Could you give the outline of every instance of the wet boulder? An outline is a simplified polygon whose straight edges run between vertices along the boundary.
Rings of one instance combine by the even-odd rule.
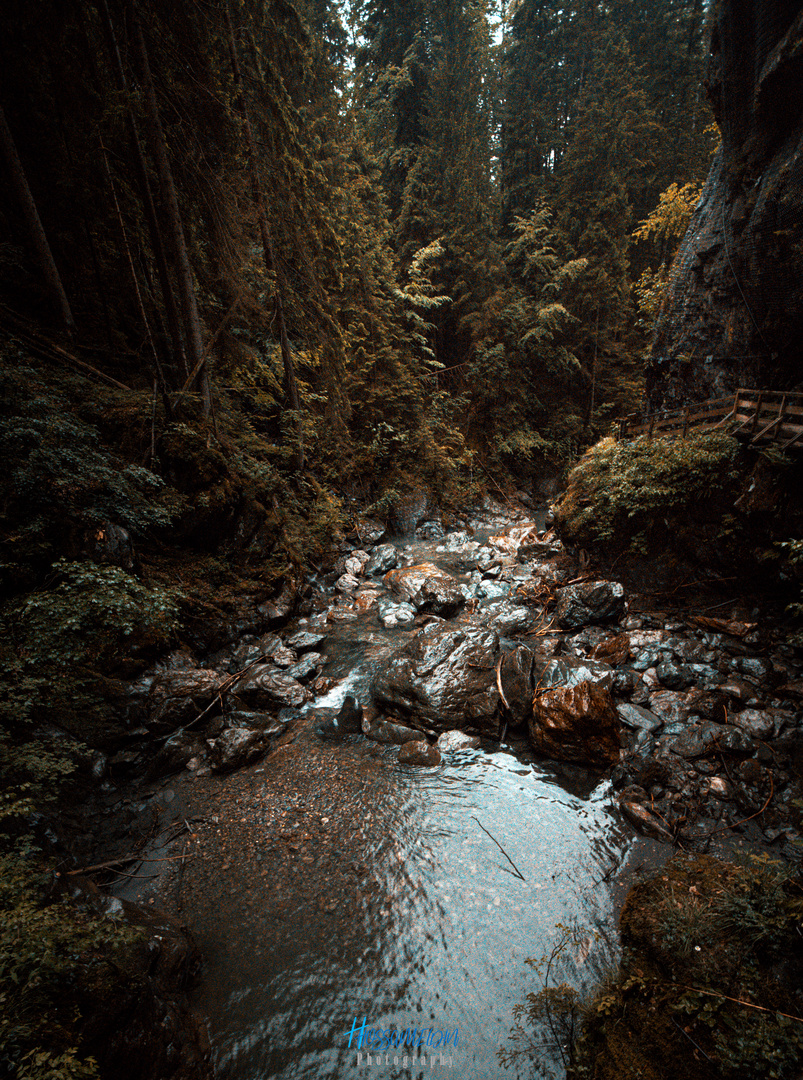
[[[387,543],[379,546],[372,551],[368,560],[364,568],[364,573],[368,575],[384,573],[396,567],[398,562],[398,551],[394,544]]]
[[[147,700],[145,724],[152,733],[165,734],[190,722],[214,702],[224,682],[224,677],[211,669],[179,669],[159,673],[153,678]]]
[[[448,580],[455,580],[433,563],[426,562],[395,568],[384,575],[383,584],[388,590],[401,599],[409,602],[427,578],[441,575]]]
[[[353,539],[356,537],[361,545],[370,545],[379,543],[386,536],[387,530],[386,526],[381,522],[376,519],[365,517],[355,519],[353,531],[348,535]]]
[[[346,696],[336,717],[337,725],[338,729],[344,733],[362,733],[363,708],[352,695]]]
[[[673,660],[663,660],[655,667],[656,675],[661,685],[671,690],[682,690],[687,688],[695,682],[695,675],[690,666]]]
[[[326,634],[300,630],[287,639],[287,645],[300,654],[317,648],[326,639]]]
[[[437,746],[441,753],[469,749],[475,749],[479,747],[481,741],[478,736],[471,736],[459,730],[453,730],[441,734],[437,740]]]
[[[627,632],[610,637],[606,637],[595,646],[592,653],[593,658],[609,664],[615,667],[623,664],[627,661],[630,651],[630,636]]]
[[[519,634],[525,633],[534,624],[536,617],[531,609],[504,599],[490,601],[479,614],[478,621],[497,633],[501,637],[512,638]]]
[[[617,713],[622,723],[634,729],[653,733],[661,727],[662,722],[655,714],[642,707],[629,703],[624,703],[617,706]]]
[[[379,709],[417,726],[428,726],[440,731],[470,728],[493,734],[498,731],[499,694],[496,685],[495,668],[499,650],[499,641],[496,632],[480,628],[454,628],[433,622],[424,628],[386,661],[374,679],[373,696]]]
[[[233,690],[237,703],[242,703],[245,708],[266,709],[285,707],[299,708],[309,699],[308,691],[294,678],[270,664],[261,664],[249,669],[234,685]]]
[[[363,574],[366,565],[370,559],[370,555],[365,551],[360,549],[356,549],[345,559],[344,568],[346,573],[358,577]]]
[[[383,626],[390,628],[411,623],[415,620],[416,614],[414,607],[410,604],[405,602],[398,603],[385,599],[379,601],[377,605],[379,619]]]
[[[324,663],[324,658],[322,654],[315,652],[310,652],[303,655],[299,661],[286,669],[286,674],[290,677],[300,682],[305,682],[315,676],[320,670]]]
[[[613,680],[613,672],[610,666],[602,661],[592,660],[569,656],[559,656],[548,659],[535,673],[535,684],[538,689],[545,689],[576,686],[585,682],[600,686],[607,690],[611,688]]]
[[[675,723],[686,723],[693,712],[693,704],[687,695],[680,692],[668,690],[659,690],[649,694],[649,708],[664,724]]]
[[[672,752],[686,759],[701,757],[716,750],[728,753],[752,754],[754,747],[752,739],[739,728],[717,724],[711,721],[704,721],[690,727],[672,740],[668,747]]]
[[[286,582],[279,594],[259,605],[256,610],[262,621],[263,625],[269,628],[275,628],[284,625],[294,610],[298,597],[297,586],[292,582]]]
[[[252,712],[237,710],[227,714],[225,718],[225,726],[229,728],[247,728],[259,730],[268,735],[273,735],[286,731],[289,722],[287,718],[278,717],[271,713],[263,712]],[[293,710],[282,710],[284,712],[295,714]]]
[[[334,586],[335,590],[346,595],[350,595],[359,587],[360,583],[356,576],[349,572],[345,572],[335,581]]]
[[[440,764],[442,759],[438,748],[423,740],[414,742],[406,742],[399,750],[398,759],[399,763],[420,766],[436,766]]]
[[[529,724],[531,742],[537,753],[551,759],[606,768],[618,761],[620,748],[619,720],[608,689],[598,683],[584,681],[575,685],[552,688],[536,695]]]
[[[618,802],[623,815],[638,832],[650,838],[670,843],[673,842],[673,837],[659,818],[644,806],[632,800],[623,799]]]
[[[751,709],[746,709],[739,713],[730,713],[730,722],[755,739],[764,740],[772,738],[776,732],[776,720],[772,713],[763,710]]]
[[[449,618],[455,615],[465,604],[465,596],[459,584],[455,579],[440,575],[426,577],[410,601],[419,612],[435,614],[445,618]]]
[[[397,724],[382,718],[374,718],[370,723],[364,722],[362,730],[366,736],[374,741],[384,744],[393,744],[402,745],[408,742],[421,741],[421,731],[401,724]]]
[[[605,622],[620,617],[625,608],[624,589],[621,583],[608,581],[596,581],[579,583],[559,589],[557,593],[557,604],[554,615],[557,625],[564,629],[571,629],[593,623]]]
[[[206,748],[203,736],[196,732],[180,731],[168,739],[149,763],[146,775],[146,780],[151,781],[176,773],[185,768],[190,760],[196,757],[203,758]]]
[[[514,649],[505,653],[499,666],[499,679],[507,706],[506,716],[513,726],[526,724],[531,716],[533,693],[533,675],[535,660],[534,654],[525,646],[519,645]]]
[[[216,740],[209,740],[211,765],[216,773],[228,773],[252,763],[264,754],[269,747],[270,737],[265,731],[253,728],[241,728],[234,727],[224,730]]]

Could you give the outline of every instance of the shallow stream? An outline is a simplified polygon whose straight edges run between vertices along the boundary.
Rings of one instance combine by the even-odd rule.
[[[208,1021],[217,1076],[224,1080],[452,1076],[467,1080],[532,1076],[531,1059],[503,1069],[496,1054],[509,1043],[513,1006],[542,984],[526,959],[548,957],[571,926],[573,939],[552,970],[551,981],[587,987],[615,955],[615,878],[634,851],[652,845],[623,828],[607,782],[577,780],[569,791],[550,768],[502,745],[483,744],[483,749],[447,752],[437,769],[399,765],[398,750],[353,734],[328,742],[315,733],[316,719],[311,713],[295,725],[295,735],[259,765],[224,778],[209,777],[184,790],[182,813],[204,819],[192,835],[193,857],[183,864],[179,904],[204,956],[204,977],[195,1002]],[[349,692],[363,701],[371,671],[412,629],[384,630],[370,610],[357,619],[334,625],[326,643],[327,673],[344,678],[312,707],[338,706]],[[380,1065],[368,1045],[358,1046],[360,1030],[423,1030],[431,1045],[407,1052],[427,1061],[404,1061],[404,1051],[384,1049]],[[406,562],[444,559],[435,540],[405,547]],[[450,1034],[450,1046],[445,1050],[430,1029]]]

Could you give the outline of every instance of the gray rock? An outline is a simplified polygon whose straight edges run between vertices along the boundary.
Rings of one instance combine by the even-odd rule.
[[[498,730],[499,695],[495,683],[495,667],[499,650],[497,633],[484,629],[454,629],[437,623],[428,625],[386,661],[374,680],[373,697],[381,711],[442,731],[468,727],[495,734]]]
[[[691,759],[702,756],[716,749],[724,752],[750,754],[754,749],[752,740],[741,730],[709,721],[704,722],[689,728],[670,742],[669,749],[674,753],[687,759]]]
[[[152,680],[147,701],[147,716],[144,723],[152,733],[163,734],[188,723],[215,701],[225,678],[217,672],[207,669],[180,669],[157,674]]]
[[[273,707],[289,707],[298,708],[308,700],[310,694],[296,679],[268,664],[256,666],[246,673],[234,684],[233,691],[238,701],[255,709],[269,709]]]
[[[507,704],[506,717],[513,726],[528,724],[532,711],[535,657],[531,650],[525,646],[519,644],[515,649],[504,653],[499,670],[499,677]]]
[[[544,688],[576,686],[583,682],[590,682],[610,689],[613,682],[613,669],[607,664],[601,661],[565,656],[552,657],[540,670],[535,671],[535,682],[538,687]]]
[[[455,615],[465,604],[465,597],[459,583],[446,575],[440,575],[426,577],[410,601],[419,612],[436,614],[445,618],[449,618]]]
[[[690,686],[695,680],[694,674],[689,666],[672,660],[665,660],[656,665],[656,675],[661,684],[671,690],[682,690]]]
[[[361,733],[362,729],[363,711],[362,707],[353,696],[349,695],[344,699],[336,718],[338,729],[344,733]]]
[[[420,766],[436,766],[440,764],[442,759],[439,750],[425,741],[409,742],[400,747],[398,758],[400,764],[406,764]]]
[[[674,840],[671,835],[658,818],[643,806],[633,801],[624,800],[619,803],[623,815],[637,831],[648,837],[670,843]]]
[[[398,549],[392,544],[388,543],[376,547],[371,553],[368,561],[365,566],[364,571],[366,575],[385,573],[397,566],[398,560]]]
[[[343,594],[348,595],[352,593],[359,587],[360,583],[358,579],[353,574],[346,572],[337,579],[334,584],[335,590]]]
[[[605,581],[579,583],[559,589],[557,593],[557,604],[554,617],[557,624],[566,630],[586,625],[590,623],[603,622],[619,617],[625,610],[624,589],[621,583]]]
[[[264,754],[269,744],[269,738],[264,732],[249,728],[228,728],[217,739],[209,741],[213,771],[220,773],[226,773],[250,764]]]
[[[377,719],[368,724],[364,724],[362,729],[366,737],[381,743],[402,745],[408,742],[420,741],[422,737],[421,731],[401,724],[396,724],[384,719]]]
[[[345,572],[355,577],[359,577],[363,572],[366,565],[370,559],[368,552],[358,549],[353,551],[346,559],[344,565]]]
[[[380,600],[377,606],[379,619],[383,626],[390,628],[411,623],[415,620],[416,614],[415,609],[408,603],[398,603],[388,600]]]
[[[773,715],[763,710],[751,709],[746,709],[739,713],[732,712],[729,716],[730,722],[755,739],[765,740],[773,737],[776,732],[776,724]]]
[[[305,631],[298,631],[288,638],[286,644],[300,654],[315,649],[326,639],[327,634]]]
[[[687,722],[691,712],[688,700],[685,694],[669,690],[661,690],[650,694],[649,699],[650,710],[665,724],[678,722],[683,723]]]
[[[459,730],[445,732],[438,737],[437,744],[438,749],[442,752],[456,751],[466,749],[474,749],[480,747],[481,739],[477,736],[471,736]]]
[[[386,526],[376,519],[366,517],[355,520],[354,529],[350,535],[352,539],[356,536],[358,542],[362,545],[378,544],[385,536],[387,532]]]
[[[286,673],[289,677],[301,682],[308,680],[320,670],[324,662],[324,658],[321,653],[311,652],[304,655],[297,663],[286,669]]]
[[[617,706],[617,712],[621,721],[629,727],[648,732],[653,732],[661,727],[662,721],[654,714],[639,706],[628,703],[624,703]]]
[[[159,750],[149,764],[145,778],[150,781],[182,771],[193,757],[203,758],[206,749],[203,737],[196,732],[180,731],[169,738]]]

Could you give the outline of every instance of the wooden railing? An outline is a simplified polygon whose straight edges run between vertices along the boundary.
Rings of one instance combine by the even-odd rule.
[[[741,389],[733,396],[693,404],[685,408],[662,412],[621,423],[619,437],[624,440],[642,435],[653,436],[684,436],[689,432],[723,429],[753,445],[777,444],[779,449],[803,449],[803,393]]]

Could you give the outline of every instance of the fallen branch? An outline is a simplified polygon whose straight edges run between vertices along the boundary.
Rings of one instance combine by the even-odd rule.
[[[503,655],[500,656],[495,669],[496,673],[496,680],[497,686],[502,702],[507,710],[510,711],[510,706],[507,700],[502,686],[501,677],[501,667],[503,659]]]
[[[222,695],[230,690],[240,678],[252,668],[268,659],[267,654],[262,654],[243,669],[227,677],[217,690],[213,699],[206,708],[188,723],[173,730],[156,741],[166,741],[176,735],[187,730],[206,716],[219,700],[222,709]]]
[[[803,1018],[792,1014],[788,1014],[776,1009],[764,1007],[750,1002],[725,995],[721,993],[674,982],[667,980],[671,985],[694,992],[732,1002],[750,1008],[784,1017],[798,1022],[803,1023]]]
[[[130,855],[102,863],[67,871],[65,876],[73,876],[91,873],[106,869],[112,869],[118,866],[133,862],[148,863],[170,861],[191,857],[188,855],[180,855],[165,857],[151,857],[139,855]]]
[[[480,827],[493,841],[502,852],[513,867],[517,875],[522,881],[526,880],[516,865],[496,839],[482,824],[476,817],[472,815],[473,820],[475,820]]]
[[[696,1049],[700,1051],[709,1062],[713,1061],[688,1033],[676,1021],[672,1016],[672,1021],[675,1026],[692,1044]]]

